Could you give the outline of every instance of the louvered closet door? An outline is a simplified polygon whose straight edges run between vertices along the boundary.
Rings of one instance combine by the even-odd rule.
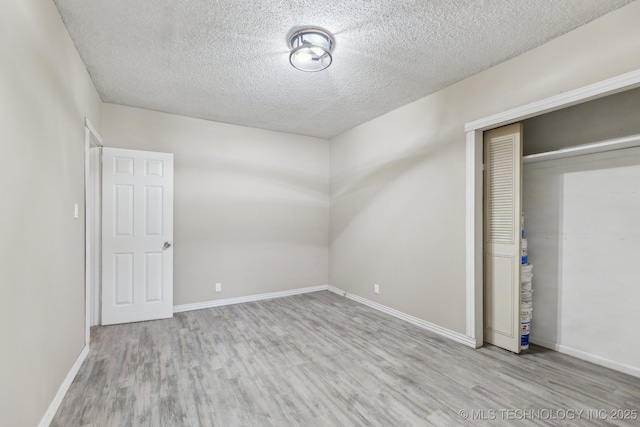
[[[519,283],[521,256],[520,245],[522,124],[518,123],[489,131],[484,133],[485,193],[485,230],[484,326],[485,341],[516,353],[520,353],[520,300]]]

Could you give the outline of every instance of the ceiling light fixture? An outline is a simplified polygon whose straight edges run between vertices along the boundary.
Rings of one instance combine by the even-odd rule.
[[[299,70],[307,72],[314,72],[323,70],[330,66],[332,62],[332,52],[335,44],[335,40],[331,34],[325,30],[318,28],[304,28],[293,33],[290,38],[289,44],[292,51],[289,58],[292,66]]]

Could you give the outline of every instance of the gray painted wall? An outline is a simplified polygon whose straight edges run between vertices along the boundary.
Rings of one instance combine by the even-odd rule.
[[[328,284],[329,145],[327,140],[284,133],[237,126],[110,104],[103,104],[103,138],[107,147],[170,152],[174,154],[174,304],[178,305]],[[222,292],[215,293],[215,282],[222,282]]]
[[[635,2],[531,51],[362,125],[331,140],[331,218],[330,281],[332,285],[456,332],[465,333],[466,326],[465,265],[465,123],[520,106],[640,68],[640,27],[636,24],[640,16],[640,2]],[[380,295],[373,292],[373,283],[380,284]]]
[[[84,120],[86,115],[99,130],[101,101],[53,3],[49,1],[2,0],[0,4],[0,202],[0,404],[0,426],[37,426],[61,384],[85,345],[84,224]],[[80,219],[73,219],[73,203],[80,205]]]

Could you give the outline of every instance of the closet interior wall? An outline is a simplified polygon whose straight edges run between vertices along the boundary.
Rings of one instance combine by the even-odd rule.
[[[640,341],[636,340],[635,326],[640,319],[636,303],[640,298],[640,288],[636,285],[640,275],[640,192],[640,147],[523,164],[523,209],[525,213],[529,260],[534,265],[533,294],[534,315],[531,324],[531,342],[639,376],[640,372]],[[640,89],[633,89],[524,121],[524,156],[617,138],[640,134]]]

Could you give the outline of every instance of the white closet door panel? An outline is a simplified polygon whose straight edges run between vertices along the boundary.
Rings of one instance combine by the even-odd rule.
[[[522,127],[519,123],[485,132],[484,139],[485,171],[485,265],[484,292],[485,297],[484,312],[484,333],[485,341],[516,353],[520,352],[520,264],[521,166],[522,140]]]

